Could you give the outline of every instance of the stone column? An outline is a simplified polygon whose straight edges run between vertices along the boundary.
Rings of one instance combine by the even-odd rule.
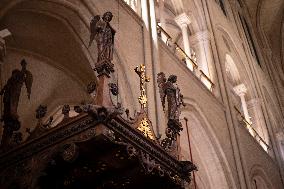
[[[165,123],[165,119],[163,115],[158,112],[163,112],[160,97],[156,79],[157,75],[160,71],[160,64],[158,40],[157,27],[156,21],[155,4],[154,0],[141,0],[142,12],[142,18],[146,27],[143,27],[144,37],[144,51],[146,71],[147,75],[150,76],[151,80],[147,86],[147,96],[154,96],[154,98],[149,98],[148,114],[150,119],[154,125],[156,136],[160,135],[161,131],[165,129],[161,123]]]
[[[159,0],[159,13],[160,21],[160,25],[166,32],[166,23],[164,13],[164,0]],[[162,33],[161,34],[162,39],[164,42],[167,41],[167,37]]]
[[[0,33],[0,61],[3,62],[3,60],[6,54],[6,44],[4,38],[10,36],[11,34],[9,30],[7,29],[3,29],[5,30],[1,30]]]
[[[276,140],[279,146],[280,150],[280,154],[283,162],[284,162],[284,133],[283,131],[279,131],[281,132],[276,133]]]
[[[262,105],[262,100],[259,98],[254,98],[247,102],[248,108],[248,110],[250,110],[252,122],[254,123],[253,126],[257,133],[264,139],[267,144],[269,143],[269,139],[268,130],[266,126],[265,119],[263,113],[261,103]]]
[[[178,24],[182,31],[183,40],[184,48],[185,53],[190,57],[191,57],[191,53],[189,41],[188,26],[191,22],[190,18],[189,17],[186,13],[183,13],[181,14],[175,18],[175,22]],[[187,67],[188,65],[189,69],[193,70],[193,66],[190,62],[190,60],[186,59]]]
[[[137,9],[136,7],[137,10],[136,11],[139,16],[141,16],[142,13],[141,0],[137,0]]]
[[[209,71],[209,66],[212,65],[213,59],[212,60],[211,43],[210,45],[211,34],[207,30],[205,31],[201,31],[196,33],[191,36],[190,37],[190,43],[192,47],[194,47],[197,58],[197,64],[199,68],[205,75],[209,77],[210,76]]]
[[[247,104],[245,99],[245,95],[247,91],[247,89],[244,84],[239,84],[241,85],[238,85],[233,88],[236,94],[240,97],[243,111],[245,119],[251,124],[250,117],[248,111]]]

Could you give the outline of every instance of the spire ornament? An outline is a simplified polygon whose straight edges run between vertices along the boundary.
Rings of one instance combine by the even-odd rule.
[[[147,75],[146,77],[146,68],[144,64],[140,64],[142,65],[138,66],[134,69],[140,79],[140,95],[138,99],[139,102],[141,106],[141,111],[138,117],[137,126],[136,128],[147,138],[151,140],[155,140],[156,139],[152,126],[151,122],[148,118],[147,114],[145,110],[147,106],[147,101],[148,101],[146,93],[146,83],[150,81],[150,79]]]
[[[140,80],[140,95],[138,99],[140,104],[141,104],[141,108],[143,111],[147,107],[147,103],[146,86],[146,82],[149,82],[150,80],[150,79],[147,75],[146,77],[145,69],[145,65],[143,64],[141,64],[139,68],[138,66],[134,69],[138,76],[139,76]]]

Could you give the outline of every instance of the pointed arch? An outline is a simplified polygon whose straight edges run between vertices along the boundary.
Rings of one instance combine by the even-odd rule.
[[[258,187],[256,188],[260,189],[274,189],[274,187],[271,182],[268,175],[266,174],[264,170],[261,166],[262,165],[255,164],[251,169],[249,174],[250,176],[250,184],[252,188]]]
[[[191,141],[192,150],[193,162],[197,164],[199,170],[200,171],[196,173],[199,178],[196,182],[201,182],[200,185],[204,185],[205,182],[206,189],[212,188],[213,189],[217,188],[219,189],[236,188],[236,185],[232,175],[231,169],[221,146],[206,116],[200,108],[198,104],[193,99],[185,98],[186,107],[181,114],[181,118],[185,117],[188,119],[189,127],[189,137]],[[188,147],[189,145],[187,141],[188,139],[186,129],[184,129],[181,134],[181,152],[182,158],[189,160],[190,156]]]
[[[243,57],[247,57],[246,56],[244,51],[236,50],[238,49],[242,49],[244,48],[240,45],[242,44],[237,38],[230,35],[222,25],[218,25],[217,28],[221,35],[218,37],[226,39],[229,45],[230,49],[225,49],[223,48],[227,46],[225,44],[224,47],[219,47],[224,49],[222,49],[223,54],[224,53],[222,62],[225,62],[226,56],[226,54],[230,55],[232,59],[235,63],[235,65],[240,75],[240,82],[245,84],[248,89],[248,93],[247,94],[249,98],[253,98],[253,97],[257,96],[256,91],[257,91],[255,85],[254,81],[250,67],[246,62],[249,62]]]

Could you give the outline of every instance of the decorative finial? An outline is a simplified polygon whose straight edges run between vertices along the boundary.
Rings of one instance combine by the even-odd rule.
[[[147,103],[146,88],[146,82],[149,82],[150,80],[150,79],[147,75],[146,77],[145,70],[145,66],[146,65],[142,64],[140,66],[140,70],[138,66],[135,68],[135,72],[137,73],[140,78],[140,91],[141,93],[138,99],[140,104],[141,104],[141,109],[143,110],[147,107]]]

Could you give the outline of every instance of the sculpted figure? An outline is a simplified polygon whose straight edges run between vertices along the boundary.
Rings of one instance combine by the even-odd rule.
[[[183,95],[181,94],[180,90],[176,84],[177,78],[178,77],[174,75],[170,75],[168,79],[166,80],[165,74],[162,72],[158,74],[158,80],[157,78],[159,89],[160,95],[163,107],[164,112],[165,110],[166,103],[165,99],[167,98],[168,112],[168,119],[177,123],[179,123],[180,110],[182,105],[184,105],[183,99]]]
[[[112,19],[113,16],[111,12],[105,12],[103,16],[101,21],[99,15],[94,16],[90,24],[91,32],[89,45],[89,47],[94,39],[95,39],[97,43],[98,55],[97,63],[100,64],[105,62],[105,61],[109,62],[113,59],[113,55],[114,37],[116,31],[111,27],[109,23]]]
[[[177,142],[177,137],[182,129],[182,125],[179,120],[180,115],[181,111],[181,105],[185,106],[184,102],[183,101],[183,96],[180,91],[176,84],[177,78],[178,77],[174,75],[170,75],[168,79],[166,79],[165,75],[162,71],[158,76],[157,80],[161,99],[162,103],[163,109],[165,112],[165,107],[167,103],[168,109],[167,108],[168,114],[168,121],[166,131],[166,136],[168,136],[161,141],[161,145],[168,151],[173,152],[177,151],[177,147],[176,140]],[[178,155],[175,153],[173,153],[173,155]]]
[[[27,89],[28,97],[30,99],[31,90],[33,79],[32,73],[26,69],[27,62],[23,59],[21,62],[22,69],[20,70],[16,69],[12,71],[12,75],[8,80],[6,84],[3,88],[0,93],[0,95],[4,95],[3,99],[4,109],[2,120],[3,122],[4,120],[4,129],[2,139],[2,144],[3,146],[6,141],[4,140],[6,140],[12,136],[13,132],[19,130],[20,126],[20,122],[18,120],[18,116],[17,112],[19,99],[21,92],[22,87],[24,83]]]

